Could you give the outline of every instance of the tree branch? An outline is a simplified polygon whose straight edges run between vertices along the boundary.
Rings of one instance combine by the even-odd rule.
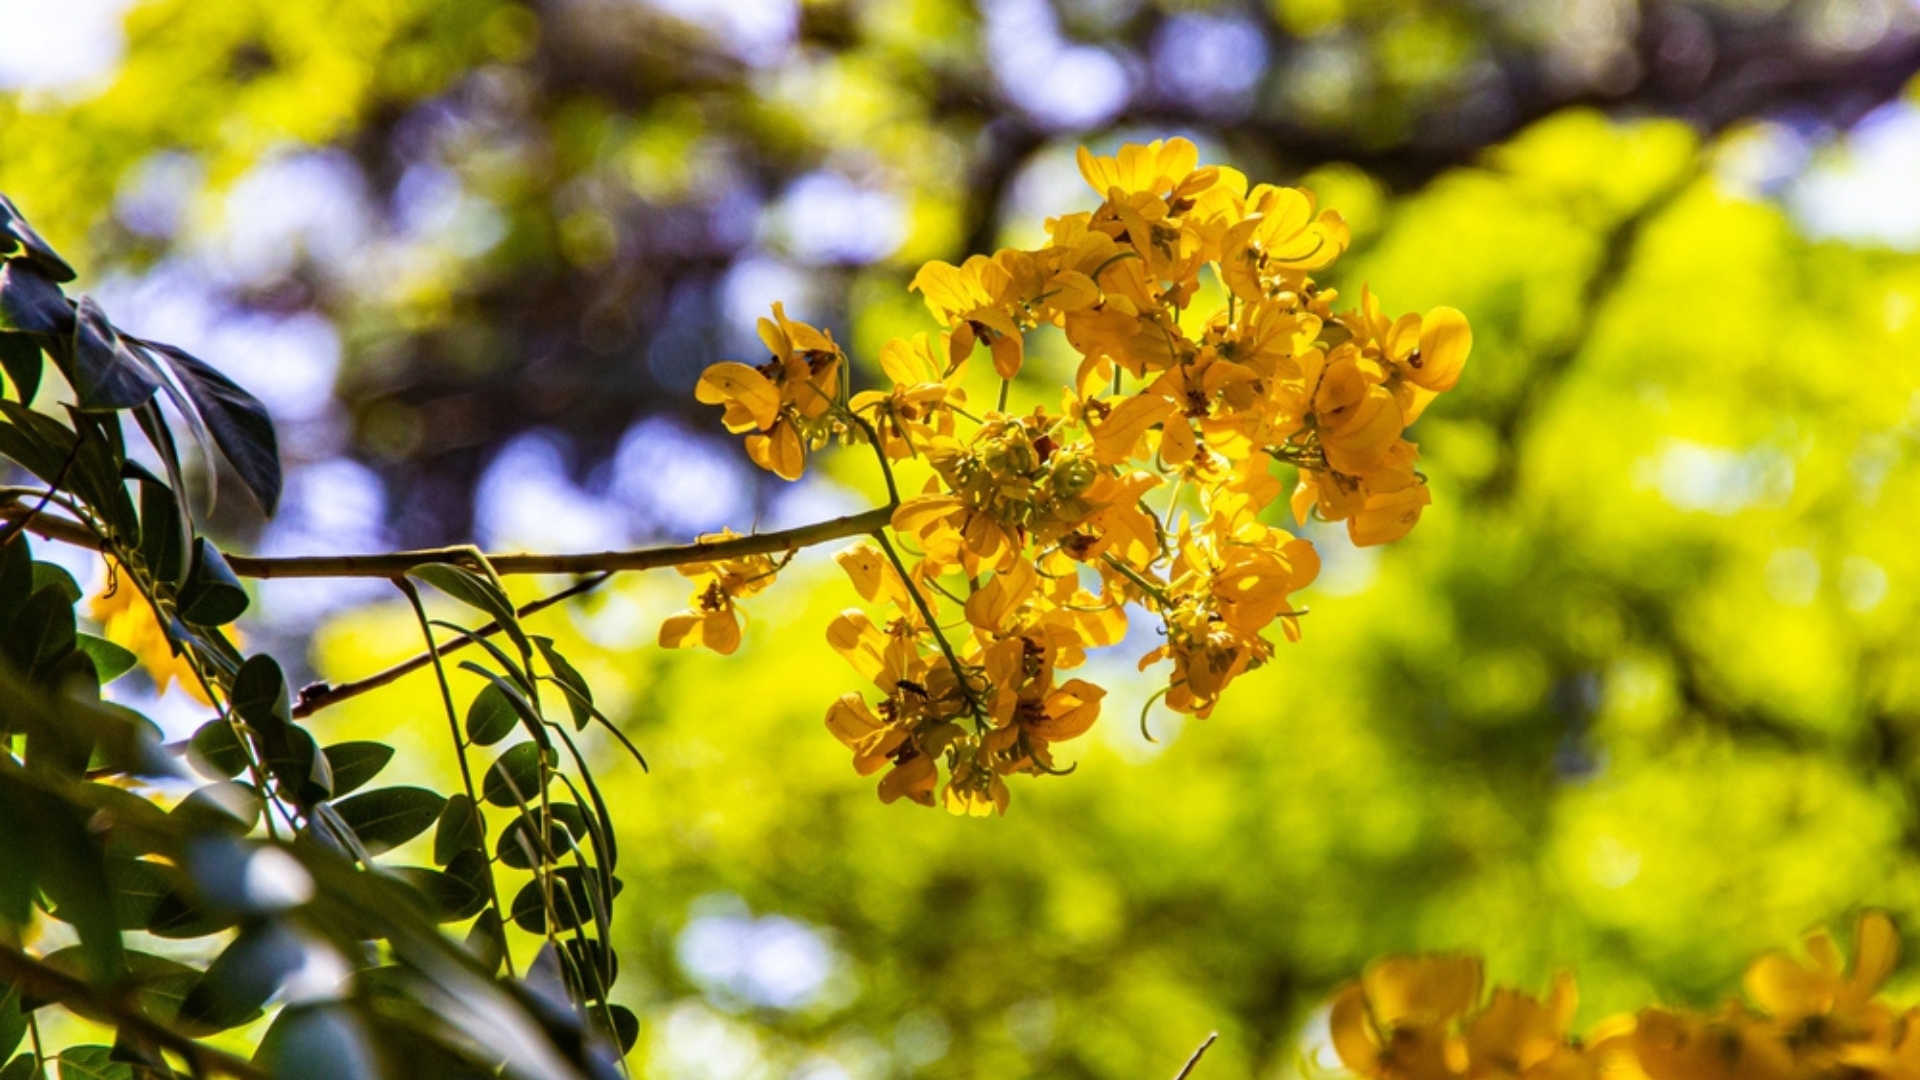
[[[582,574],[649,569],[752,555],[788,552],[833,540],[867,535],[891,523],[892,507],[880,508],[785,530],[708,542],[647,549],[570,554],[506,554],[486,556],[494,571],[502,575],[539,574]],[[264,557],[229,554],[225,558],[236,575],[259,579],[372,577],[394,578],[424,563],[474,564],[470,546],[376,554],[337,556]]]
[[[220,1074],[247,1080],[265,1080],[266,1075],[244,1059],[206,1045],[149,1017],[117,995],[99,990],[78,977],[50,965],[39,958],[8,945],[0,944],[0,984],[10,985],[35,998],[43,998],[70,1008],[76,1003],[111,1017],[116,1025],[186,1059],[193,1074]]]

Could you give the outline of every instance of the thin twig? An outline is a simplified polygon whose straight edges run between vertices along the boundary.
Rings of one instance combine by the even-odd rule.
[[[75,1004],[110,1016],[118,1027],[133,1032],[186,1060],[193,1072],[221,1074],[245,1080],[265,1080],[266,1074],[244,1059],[208,1046],[146,1015],[120,995],[103,992],[78,977],[50,965],[35,956],[8,945],[0,944],[0,982],[15,986],[34,997],[48,999],[71,1009]]]
[[[44,493],[39,496],[37,503],[18,518],[10,521],[4,530],[0,530],[0,548],[10,544],[19,533],[29,527],[61,490],[84,442],[84,436],[79,436],[57,475]]]
[[[570,554],[505,554],[485,556],[498,575],[551,574],[587,574],[605,571],[643,570],[723,559],[791,551],[832,540],[867,535],[891,522],[892,507],[880,507],[857,514],[784,530],[699,543],[636,550]],[[331,556],[264,557],[229,554],[225,558],[235,574],[256,579],[369,577],[394,578],[425,562],[476,566],[472,547],[460,547],[359,555]]]
[[[477,639],[497,634],[504,628],[495,620],[461,637],[362,679],[336,686],[323,683],[314,684],[301,689],[291,714],[297,719],[305,718],[322,709],[389,684],[447,655],[465,647]],[[524,618],[563,601],[590,591],[609,579],[613,572],[609,570],[586,578],[565,589],[522,606],[516,610],[516,617]],[[405,581],[404,574],[395,577],[396,583]]]
[[[1218,1037],[1218,1032],[1210,1032],[1203,1042],[1199,1045],[1173,1080],[1187,1080],[1190,1075],[1204,1054],[1214,1043]]]

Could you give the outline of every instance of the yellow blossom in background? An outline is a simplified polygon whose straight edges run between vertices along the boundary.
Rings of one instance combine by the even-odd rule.
[[[1808,936],[1809,965],[1778,952],[1764,955],[1749,968],[1744,982],[1752,1005],[1735,1000],[1713,1013],[1655,1007],[1601,1021],[1583,1040],[1570,1029],[1578,998],[1572,976],[1562,975],[1543,999],[1502,987],[1481,1002],[1481,964],[1475,957],[1393,957],[1371,964],[1361,978],[1336,989],[1330,1008],[1330,1042],[1350,1073],[1375,1080],[1478,1080],[1483,1077],[1540,1080],[1908,1080],[1920,1077],[1920,1009],[1899,1010],[1876,996],[1898,959],[1898,936],[1886,914],[1868,910],[1857,920],[1854,968],[1848,973],[1838,948],[1824,929]]]
[[[120,567],[108,559],[108,584],[102,592],[90,600],[88,615],[102,626],[102,636],[132,653],[162,694],[177,679],[183,691],[203,705],[213,704],[185,654],[176,651],[154,614],[152,606]],[[229,628],[227,633],[237,641],[239,637],[237,629]]]

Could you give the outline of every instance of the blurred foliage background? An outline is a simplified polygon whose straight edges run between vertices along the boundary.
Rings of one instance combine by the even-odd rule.
[[[1329,530],[1305,638],[1199,724],[1150,715],[1157,744],[1135,731],[1126,670],[1073,778],[1023,786],[1008,819],[982,823],[875,803],[819,717],[855,681],[820,637],[849,596],[823,553],[812,553],[759,605],[742,653],[729,660],[653,649],[657,620],[684,602],[678,577],[637,577],[541,619],[650,757],[650,776],[605,754],[627,854],[621,993],[645,1018],[636,1069],[656,1077],[1133,1076],[1172,1071],[1208,1030],[1221,1030],[1206,1075],[1293,1076],[1323,1038],[1325,991],[1385,952],[1481,950],[1495,979],[1540,988],[1557,969],[1579,972],[1583,1022],[1654,1001],[1705,1003],[1733,990],[1745,960],[1864,904],[1920,915],[1920,546],[1911,541],[1920,483],[1920,7],[1906,0],[1444,2],[1088,0],[543,0],[268,2],[264,0],[0,0],[0,186],[84,272],[123,327],[193,349],[268,401],[289,455],[289,497],[271,524],[226,498],[218,523],[237,544],[276,554],[479,541],[493,548],[586,550],[815,519],[867,505],[870,477],[852,461],[789,489],[756,477],[690,388],[708,362],[754,358],[752,320],[778,298],[871,361],[881,340],[931,325],[903,284],[920,262],[1031,238],[1043,216],[1085,206],[1071,148],[1184,133],[1255,178],[1308,184],[1355,227],[1342,290],[1368,280],[1394,311],[1458,305],[1479,338],[1462,390],[1416,427],[1437,503],[1408,542],[1362,553]],[[247,632],[302,643],[315,677],[350,679],[413,650],[410,615],[381,589],[268,582]],[[448,780],[430,680],[420,675],[318,720],[329,739],[388,738],[420,777]],[[190,724],[190,701],[139,702]]]

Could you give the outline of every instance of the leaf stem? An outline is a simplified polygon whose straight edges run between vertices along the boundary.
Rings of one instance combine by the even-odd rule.
[[[415,614],[427,647],[426,655],[433,666],[455,749],[465,793],[469,801],[469,811],[484,823],[479,795],[476,788],[467,754],[468,744],[461,728],[449,681],[441,660],[441,653],[436,644],[431,624],[417,588],[409,578],[403,575],[394,579],[395,586],[407,599]],[[487,881],[489,904],[502,925],[502,943],[507,917],[501,903],[492,861],[487,860]],[[510,949],[502,948],[502,955],[509,977],[517,977]],[[481,840],[484,852],[485,837],[483,826]]]

